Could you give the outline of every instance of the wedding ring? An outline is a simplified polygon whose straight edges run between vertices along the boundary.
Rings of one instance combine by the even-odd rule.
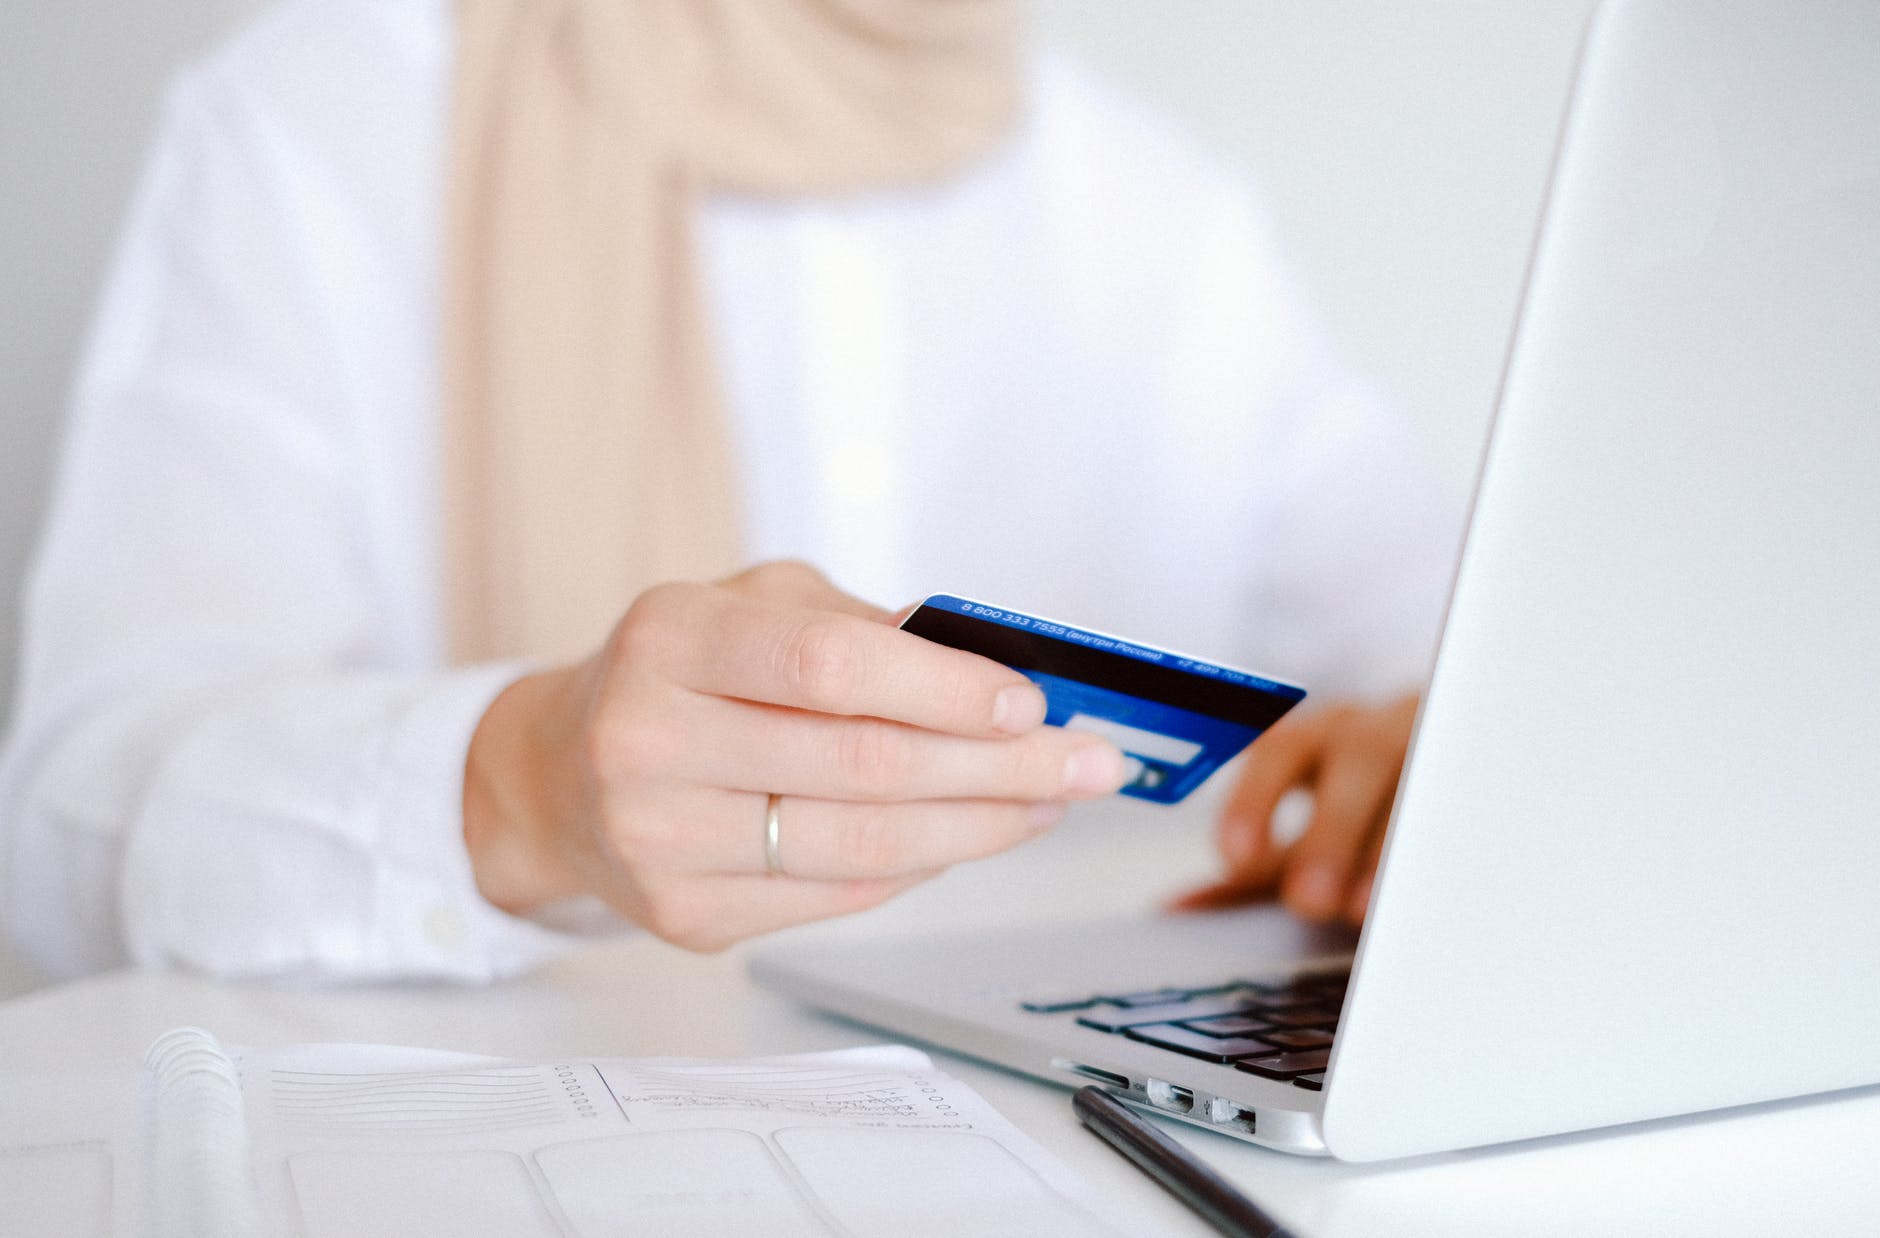
[[[769,875],[780,877],[785,875],[780,856],[780,813],[781,795],[773,793],[768,796],[766,813],[764,846],[766,869]]]

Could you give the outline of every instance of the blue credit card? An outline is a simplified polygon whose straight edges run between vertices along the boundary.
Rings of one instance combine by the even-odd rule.
[[[904,630],[947,646],[988,657],[1024,674],[1042,687],[1048,702],[1046,723],[1097,733],[1115,743],[1130,759],[1131,778],[1121,793],[1169,805],[1181,801],[1306,696],[1304,689],[1247,672],[950,595],[928,597],[901,625]]]

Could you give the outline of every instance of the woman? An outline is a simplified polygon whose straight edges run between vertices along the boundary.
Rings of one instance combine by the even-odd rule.
[[[801,561],[891,604],[943,587],[1273,669],[1332,698],[1389,702],[1325,710],[1264,739],[1223,824],[1230,880],[1208,898],[1274,891],[1315,917],[1360,916],[1449,551],[1446,525],[1394,424],[1335,370],[1291,303],[1244,187],[1061,59],[1019,52],[1004,4],[883,0],[698,4],[623,0],[294,0],[179,80],[94,332],[44,546],[29,589],[20,697],[0,779],[9,928],[48,969],[65,974],[135,960],[227,972],[495,978],[563,949],[573,913],[596,907],[694,948],[869,905],[952,863],[1000,850],[1049,827],[1065,802],[1114,790],[1122,762],[1102,741],[1039,726],[1041,704],[1022,676],[909,638]],[[1315,820],[1290,849],[1271,840],[1271,808],[1294,785],[1317,787]]]

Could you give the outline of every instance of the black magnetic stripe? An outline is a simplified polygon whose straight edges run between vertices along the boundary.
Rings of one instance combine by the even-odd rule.
[[[1289,697],[1258,688],[1180,671],[1161,665],[933,607],[921,607],[903,625],[904,630],[940,644],[985,656],[1015,669],[1037,671],[1263,730],[1284,715],[1296,702]]]

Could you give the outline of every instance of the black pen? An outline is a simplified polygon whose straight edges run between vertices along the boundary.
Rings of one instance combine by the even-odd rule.
[[[1292,1234],[1228,1182],[1185,1150],[1182,1146],[1101,1088],[1085,1085],[1073,1095],[1073,1108],[1082,1123],[1220,1232],[1233,1238],[1292,1238]]]

